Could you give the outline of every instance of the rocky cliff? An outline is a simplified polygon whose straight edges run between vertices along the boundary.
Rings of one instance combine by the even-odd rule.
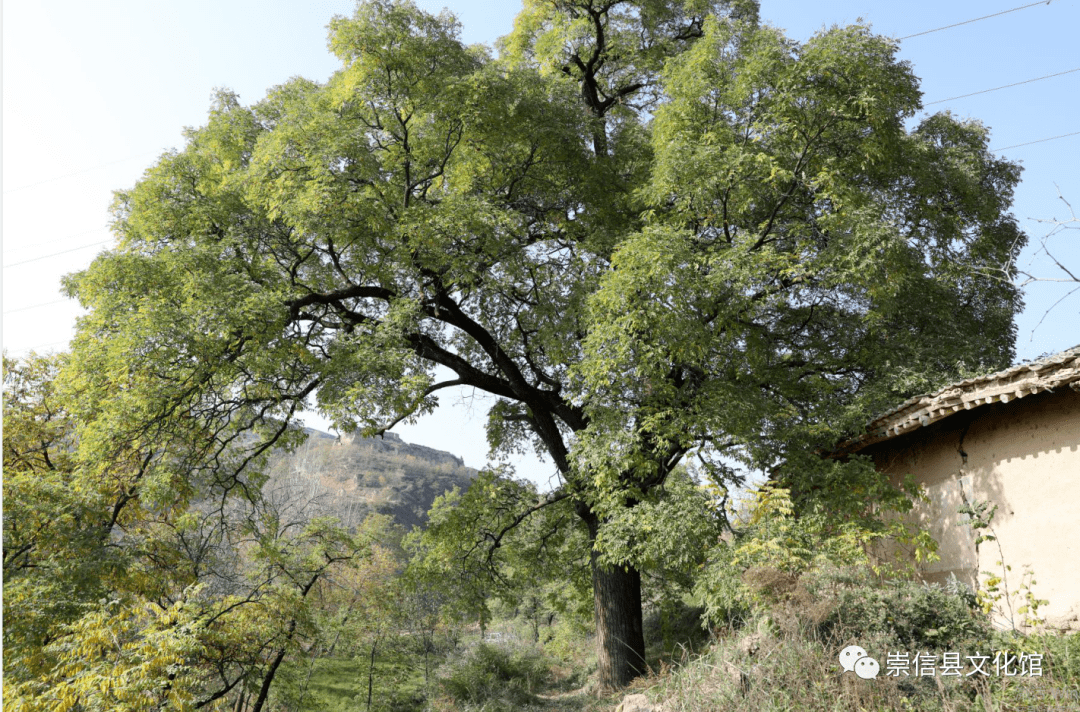
[[[372,512],[389,514],[406,529],[425,523],[427,512],[435,498],[455,486],[465,490],[476,474],[476,470],[465,466],[461,458],[446,452],[405,442],[397,434],[387,433],[382,439],[345,435],[339,437],[309,429],[308,440],[293,453],[279,453],[271,463],[268,489],[281,493],[294,503],[301,502],[307,514],[337,516],[346,526],[355,526]]]

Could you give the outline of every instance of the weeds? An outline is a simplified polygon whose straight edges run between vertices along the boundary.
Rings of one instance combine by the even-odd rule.
[[[834,712],[853,710],[892,712],[991,712],[1080,709],[1080,636],[1027,635],[993,630],[981,612],[973,612],[962,597],[942,587],[907,581],[880,583],[852,568],[808,574],[794,581],[762,570],[744,578],[745,584],[760,587],[755,595],[769,603],[755,608],[754,617],[741,627],[728,627],[707,654],[686,663],[669,674],[653,678],[649,696],[660,701],[663,712],[701,712],[717,710]],[[890,652],[910,660],[921,654],[924,660],[942,661],[945,653],[957,654],[961,660],[976,652],[1005,655],[1035,654],[1041,656],[1041,676],[995,675],[968,675],[969,666],[960,675],[924,674],[915,669],[886,668]],[[882,667],[877,678],[865,680],[842,670],[837,656],[844,647],[855,644],[864,648]]]
[[[528,646],[479,643],[440,670],[439,683],[445,697],[464,708],[495,712],[518,710],[537,703],[536,693],[550,680],[552,662],[538,647]]]
[[[976,534],[974,542],[977,551],[980,544],[987,542],[994,542],[1001,558],[995,562],[1002,573],[983,571],[984,580],[976,594],[978,602],[986,614],[996,613],[1001,619],[1007,620],[1013,631],[1017,630],[1017,615],[1021,616],[1020,625],[1029,630],[1045,624],[1045,619],[1039,615],[1040,607],[1047,605],[1049,601],[1035,597],[1033,586],[1037,583],[1030,566],[1026,564],[1017,590],[1010,591],[1008,576],[1012,569],[1011,565],[1005,564],[1002,548],[992,524],[998,507],[986,501],[976,501],[968,503],[965,496],[965,505],[957,511],[968,516],[966,523]],[[1014,612],[1013,599],[1019,600]]]

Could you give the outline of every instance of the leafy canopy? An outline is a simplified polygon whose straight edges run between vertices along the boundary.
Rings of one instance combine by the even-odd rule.
[[[681,457],[704,444],[770,465],[792,446],[820,445],[859,428],[868,412],[956,372],[957,362],[991,367],[1009,360],[1016,290],[974,272],[1023,243],[1007,208],[1019,168],[988,153],[985,128],[941,113],[905,130],[920,103],[917,82],[891,42],[860,26],[828,29],[802,46],[759,24],[750,4],[529,2],[498,60],[458,42],[453,17],[424,14],[408,3],[375,2],[331,24],[331,46],[344,65],[325,85],[296,78],[249,108],[228,92],[218,96],[207,127],[190,131],[185,149],[165,155],[134,189],[118,193],[115,214],[120,246],[68,283],[89,308],[76,345],[88,396],[104,404],[83,437],[182,416],[198,434],[200,454],[218,456],[231,431],[285,422],[313,397],[341,426],[375,432],[436,408],[438,390],[467,384],[495,394],[488,432],[495,453],[531,444],[552,458],[572,497],[602,511],[658,487]],[[656,98],[639,107],[629,100],[647,88]]]
[[[352,535],[334,522],[306,516],[300,502],[283,502],[274,491],[259,492],[257,473],[241,476],[225,467],[237,455],[229,453],[215,470],[178,481],[168,476],[189,461],[187,450],[170,450],[171,441],[108,439],[88,428],[82,438],[72,414],[85,405],[69,387],[81,383],[66,356],[51,358],[32,355],[22,360],[4,359],[4,703],[18,710],[102,710],[117,711],[223,709],[239,694],[251,693],[252,709],[262,709],[279,666],[320,635],[314,588],[328,578],[366,567],[376,551],[371,531]]]
[[[184,148],[165,154],[113,207],[119,244],[66,284],[88,309],[74,346],[73,390],[81,461],[91,468],[159,449],[122,487],[159,504],[204,488],[257,490],[261,478],[248,472],[270,445],[296,443],[295,419],[311,402],[343,428],[378,433],[435,409],[440,390],[465,386],[493,395],[487,431],[494,454],[531,447],[550,457],[560,482],[547,497],[516,497],[516,515],[490,510],[494,540],[551,506],[569,507],[587,524],[595,585],[636,590],[632,580],[617,583],[618,560],[629,578],[656,558],[631,542],[635,507],[663,499],[670,473],[690,454],[701,454],[719,486],[733,474],[720,455],[763,469],[794,462],[861,429],[870,413],[970,368],[1001,367],[1011,360],[1016,288],[984,275],[1013,256],[1025,241],[1007,211],[1020,168],[989,153],[985,127],[941,113],[906,128],[921,105],[917,81],[890,41],[861,26],[827,29],[802,45],[757,22],[757,3],[695,0],[529,0],[497,57],[460,43],[452,16],[426,14],[407,2],[369,2],[331,24],[331,47],[343,65],[325,84],[292,79],[249,107],[228,91],[218,94],[206,126],[188,132]]]

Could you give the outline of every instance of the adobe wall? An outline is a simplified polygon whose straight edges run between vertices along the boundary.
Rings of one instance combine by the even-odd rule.
[[[958,413],[934,424],[862,450],[873,457],[878,468],[892,475],[895,482],[910,472],[926,489],[930,502],[920,503],[910,515],[919,526],[927,528],[939,544],[940,561],[920,567],[924,579],[944,583],[951,573],[974,588],[982,571],[1001,572],[1000,560],[1012,567],[1007,579],[1010,591],[1018,590],[1026,564],[1034,571],[1036,597],[1050,601],[1039,612],[1053,628],[1080,630],[1080,393],[1063,386],[1055,393],[1042,393],[1006,403],[994,403]],[[967,517],[956,512],[967,501],[989,501],[999,506],[992,525],[999,539],[982,543],[976,552],[973,529],[963,524]],[[1013,608],[1024,605],[1014,599]],[[1018,626],[1023,616],[1014,615]]]

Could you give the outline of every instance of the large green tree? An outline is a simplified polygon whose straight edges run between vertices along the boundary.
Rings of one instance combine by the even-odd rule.
[[[476,524],[476,550],[496,556],[510,529],[550,506],[573,510],[589,541],[602,684],[621,686],[643,670],[641,575],[630,555],[650,532],[633,528],[635,506],[662,496],[669,473],[689,454],[725,453],[763,467],[831,443],[875,408],[956,372],[957,364],[1000,366],[1010,361],[1015,289],[977,276],[979,265],[1000,263],[1023,242],[1007,211],[1019,168],[988,153],[985,128],[942,113],[906,129],[920,102],[917,82],[891,42],[860,27],[827,30],[801,46],[759,23],[753,0],[529,0],[496,57],[460,42],[453,17],[428,15],[407,2],[368,2],[331,24],[331,47],[344,64],[325,84],[293,79],[250,107],[220,93],[206,127],[190,131],[184,149],[163,155],[134,188],[117,194],[114,225],[120,244],[67,284],[91,312],[81,321],[74,352],[87,409],[80,441],[165,439],[172,428],[182,429],[191,479],[228,452],[237,486],[257,486],[243,475],[243,451],[257,452],[289,434],[288,423],[312,398],[342,427],[378,432],[433,410],[441,389],[466,386],[494,395],[487,432],[495,453],[532,446],[550,458],[562,479],[553,491]],[[165,493],[185,482],[155,460],[132,486]]]

